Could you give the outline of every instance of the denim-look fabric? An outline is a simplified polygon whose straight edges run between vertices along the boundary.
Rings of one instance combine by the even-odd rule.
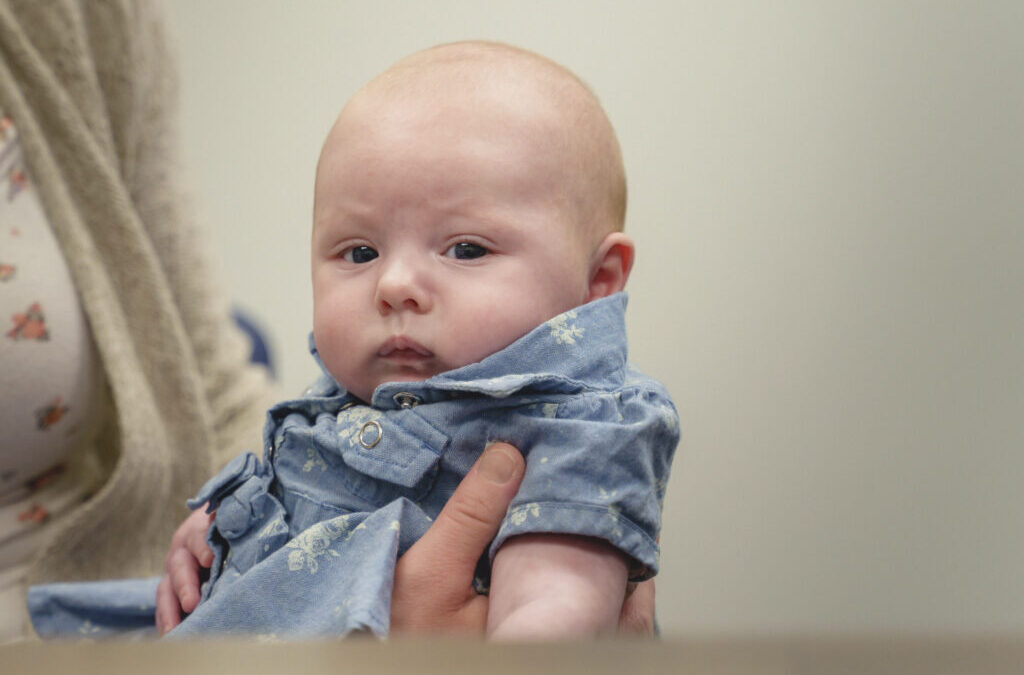
[[[423,534],[489,441],[508,441],[525,453],[527,464],[525,478],[489,551],[478,568],[478,587],[486,588],[492,556],[509,536],[527,533],[559,533],[600,537],[631,557],[633,580],[647,579],[657,571],[661,503],[679,433],[677,413],[663,386],[627,365],[624,319],[626,296],[618,293],[555,317],[503,350],[481,361],[416,383],[388,383],[378,386],[368,407],[325,374],[300,398],[271,407],[264,431],[264,462],[250,453],[236,459],[204,486],[190,504],[194,509],[208,502],[217,513],[209,540],[216,555],[200,606],[171,635],[180,636],[230,632],[299,636],[342,635],[355,630],[387,635],[393,574],[397,558]]]
[[[122,639],[142,639],[158,637],[155,621],[156,592],[160,577],[140,579],[127,579],[104,581],[55,583],[29,587],[27,601],[33,628],[42,639],[67,638],[101,639],[111,637]]]

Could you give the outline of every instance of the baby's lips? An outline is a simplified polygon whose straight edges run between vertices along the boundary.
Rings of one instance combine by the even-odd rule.
[[[405,336],[395,336],[388,339],[382,346],[378,352],[378,356],[385,357],[397,352],[403,351],[412,352],[424,357],[432,357],[434,353],[414,340]]]

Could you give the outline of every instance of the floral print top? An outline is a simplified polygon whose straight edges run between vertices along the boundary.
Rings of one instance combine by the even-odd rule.
[[[0,575],[26,563],[40,546],[46,523],[84,498],[84,484],[64,466],[71,452],[87,440],[90,416],[102,381],[89,327],[67,267],[28,173],[14,121],[0,111],[0,334]]]

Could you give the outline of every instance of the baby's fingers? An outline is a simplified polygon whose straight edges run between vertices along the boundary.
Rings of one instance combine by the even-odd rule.
[[[202,567],[209,568],[213,561],[214,555],[207,542],[207,534],[214,517],[214,513],[208,514],[198,511],[189,518],[195,522],[187,531],[184,544]]]
[[[170,553],[166,562],[164,579],[168,579],[174,595],[182,610],[187,613],[192,612],[199,602],[199,563],[190,550],[180,548]]]
[[[169,576],[165,574],[161,579],[157,588],[157,601],[155,617],[156,625],[159,634],[163,635],[178,625],[181,620],[181,609],[171,584]]]

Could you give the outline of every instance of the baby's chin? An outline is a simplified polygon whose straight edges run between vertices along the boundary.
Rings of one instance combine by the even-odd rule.
[[[435,357],[431,359],[398,364],[393,362],[379,372],[377,377],[367,381],[355,383],[351,387],[347,386],[344,379],[335,377],[337,381],[343,385],[349,393],[367,403],[371,402],[375,391],[382,385],[399,382],[421,382],[439,374],[453,370],[477,362],[473,361],[451,363]]]
[[[373,388],[367,391],[358,387],[347,389],[348,392],[363,401],[368,403],[372,401],[373,395],[380,386],[391,383],[400,382],[421,382],[443,371],[436,372],[420,372],[398,373],[380,379],[373,384]]]

